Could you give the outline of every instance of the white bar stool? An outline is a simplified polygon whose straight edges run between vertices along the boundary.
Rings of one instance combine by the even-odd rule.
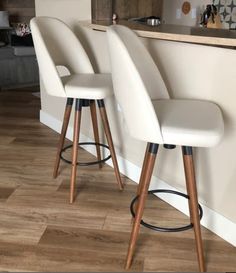
[[[47,92],[51,96],[67,98],[65,113],[56,159],[53,176],[57,178],[60,159],[69,122],[72,107],[74,99],[76,100],[75,107],[74,133],[73,138],[72,167],[70,190],[70,203],[73,203],[77,168],[78,144],[82,110],[83,107],[90,107],[96,146],[99,166],[105,160],[101,160],[100,146],[107,146],[99,143],[99,137],[95,101],[97,101],[101,116],[110,151],[115,171],[117,182],[120,190],[124,189],[121,179],[109,125],[105,107],[104,99],[113,94],[112,82],[110,74],[95,74],[90,61],[86,53],[79,40],[68,26],[64,23],[56,18],[42,17],[37,17],[32,19],[30,24],[41,77]],[[68,76],[60,77],[58,70],[59,65],[65,67],[68,71]]]
[[[203,246],[201,234],[197,190],[195,178],[192,147],[210,147],[218,144],[223,135],[224,129],[224,124],[221,111],[217,105],[211,102],[195,100],[182,100],[170,99],[167,89],[158,69],[151,56],[143,44],[134,32],[123,26],[116,25],[109,28],[107,32],[112,71],[113,85],[115,96],[121,108],[131,136],[137,139],[148,143],[143,165],[137,193],[137,207],[133,210],[135,217],[133,225],[126,264],[126,269],[130,268],[140,227],[140,223],[144,224],[142,219],[145,202],[148,192],[158,148],[160,144],[168,148],[174,148],[176,144],[182,146],[187,192],[188,193],[191,225],[194,229],[199,266],[200,271],[205,271],[205,266]]]

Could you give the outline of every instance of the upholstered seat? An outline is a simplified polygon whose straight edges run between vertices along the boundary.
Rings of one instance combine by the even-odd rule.
[[[224,131],[224,125],[221,112],[218,106],[210,102],[194,100],[160,100],[152,101],[155,110],[157,114],[164,143],[170,143],[175,145],[179,145],[199,147],[209,147],[217,145],[221,141]],[[154,140],[148,142],[154,142]]]
[[[78,75],[73,75],[64,77],[62,80],[63,81],[66,94],[69,97],[74,97],[78,96],[78,92],[81,99],[93,99],[100,100],[113,95],[113,91],[111,75],[109,74],[80,74]]]
[[[135,212],[131,211],[135,218],[131,235],[126,264],[126,270],[130,267],[134,253],[141,222],[143,224],[142,218],[146,199],[154,167],[155,160],[158,153],[159,144],[163,144],[167,148],[175,148],[176,145],[181,145],[182,149],[186,181],[186,185],[189,201],[189,205],[191,225],[194,229],[196,246],[200,271],[205,271],[205,264],[203,246],[201,234],[198,200],[193,158],[193,151],[192,147],[211,147],[217,145],[223,137],[224,129],[224,125],[221,110],[216,104],[208,101],[191,100],[185,99],[178,100],[170,98],[168,92],[167,88],[161,76],[159,69],[144,45],[134,32],[124,26],[114,25],[107,30],[114,91],[116,99],[121,109],[130,134],[134,138],[147,142],[147,147],[137,192],[137,197],[133,200],[138,200]]]
[[[80,41],[70,28],[63,22],[55,18],[45,17],[37,17],[32,19],[30,24],[42,81],[48,94],[55,97],[67,98],[66,106],[60,138],[55,163],[53,175],[55,179],[58,175],[61,153],[63,148],[72,108],[75,99],[75,107],[74,131],[73,136],[72,167],[70,189],[70,204],[74,199],[74,192],[77,169],[78,146],[81,120],[82,110],[83,107],[90,107],[93,128],[98,161],[101,167],[101,157],[96,108],[95,102],[97,101],[99,108],[113,163],[116,177],[119,188],[122,189],[123,185],[121,179],[107,116],[106,112],[104,99],[113,94],[111,75],[107,74],[95,74],[93,67]],[[59,71],[62,66],[66,72],[64,76]]]

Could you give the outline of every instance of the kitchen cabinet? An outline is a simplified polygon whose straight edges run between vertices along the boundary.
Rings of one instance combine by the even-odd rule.
[[[92,18],[95,20],[104,20],[111,19],[113,12],[117,14],[119,19],[126,19],[140,17],[146,17],[151,15],[160,17],[162,16],[163,0],[134,0],[130,1],[124,0],[92,0]]]

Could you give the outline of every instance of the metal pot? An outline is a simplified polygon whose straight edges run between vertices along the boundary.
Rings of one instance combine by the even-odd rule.
[[[159,19],[149,18],[151,19],[147,19],[147,24],[151,26],[157,26],[161,24],[160,19]]]

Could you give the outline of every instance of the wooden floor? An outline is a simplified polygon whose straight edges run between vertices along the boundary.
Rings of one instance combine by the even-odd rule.
[[[112,169],[105,165],[101,171],[97,167],[79,168],[77,180],[77,197],[74,205],[69,205],[69,189],[70,166],[63,163],[61,167],[61,173],[57,180],[52,179],[52,173],[58,135],[50,129],[39,123],[39,99],[28,91],[18,91],[0,91],[0,271],[51,271],[56,272],[74,271],[119,272],[123,271],[130,233],[131,221],[129,210],[129,204],[136,191],[136,184],[124,178],[126,186],[124,191],[120,192],[116,184],[115,176]],[[193,231],[174,234],[156,233],[142,227],[134,260],[131,271],[179,271],[198,271],[194,242]],[[206,253],[208,271],[236,271],[236,249],[207,230],[203,229],[204,244]],[[186,223],[186,217],[173,209],[168,205],[154,197],[150,197],[145,212],[145,220],[162,225],[176,225]],[[79,157],[83,160],[87,160],[92,157],[86,152],[79,149]]]

